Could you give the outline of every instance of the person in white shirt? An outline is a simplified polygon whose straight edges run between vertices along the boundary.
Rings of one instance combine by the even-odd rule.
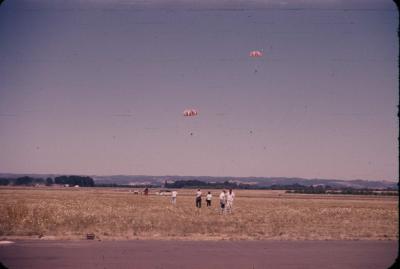
[[[207,207],[211,207],[211,205],[212,195],[210,191],[209,191],[206,197],[206,199]]]
[[[227,212],[231,213],[233,209],[233,203],[235,196],[235,195],[231,188],[226,196],[227,204],[226,203],[226,208]]]
[[[202,193],[199,188],[198,191],[196,193],[196,206],[197,208],[201,208],[201,204],[202,198],[201,199]]]
[[[171,200],[174,205],[176,204],[177,193],[178,192],[174,190],[173,192],[172,190],[171,196],[172,200]]]
[[[219,197],[220,203],[221,213],[224,213],[225,209],[226,199],[226,191],[224,190],[220,193]]]

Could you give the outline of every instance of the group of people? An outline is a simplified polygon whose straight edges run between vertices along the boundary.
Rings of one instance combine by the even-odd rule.
[[[232,213],[233,207],[233,203],[235,196],[234,191],[233,193],[232,189],[228,189],[230,190],[227,192],[224,190],[220,193],[219,198],[220,202],[221,212],[223,213],[227,212],[228,213]]]
[[[226,190],[222,190],[219,196],[220,208],[220,212],[223,213],[232,213],[233,209],[233,202],[235,198],[235,194],[232,189],[229,189],[228,193]],[[195,204],[197,208],[201,208],[202,204],[202,195],[203,195],[200,189],[198,189],[196,193],[195,200]],[[205,195],[206,205],[207,207],[211,207],[212,199],[212,195],[210,191],[209,190],[206,196]],[[174,190],[171,193],[171,201],[174,206],[176,203],[177,196],[177,192],[178,191]]]

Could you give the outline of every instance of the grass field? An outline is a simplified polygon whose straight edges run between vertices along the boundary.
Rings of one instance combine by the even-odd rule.
[[[218,209],[218,198],[219,190],[212,190],[213,198],[212,208],[206,208],[204,203],[201,209],[195,209],[194,190],[178,190],[177,206],[172,206],[169,196],[159,196],[154,194],[156,190],[151,190],[149,196],[135,195],[127,189],[87,188],[11,188],[2,187],[0,191],[0,238],[37,237],[63,239],[74,239],[85,238],[86,233],[94,233],[98,239],[177,239],[212,240],[226,239],[241,240],[393,240],[397,240],[398,214],[397,197],[355,196],[287,194],[282,191],[257,191],[237,190],[233,213],[221,215]]]

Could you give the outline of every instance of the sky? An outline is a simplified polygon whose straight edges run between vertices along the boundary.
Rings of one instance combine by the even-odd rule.
[[[0,9],[0,173],[44,173],[98,175],[165,175],[291,177],[341,179],[393,180],[398,177],[398,121],[397,117],[398,89],[397,36],[398,14],[393,1],[336,1],[293,1],[188,0],[184,1],[70,0],[5,0]],[[197,109],[199,115],[185,118],[181,112],[189,108]],[[259,58],[248,57],[251,50],[260,50],[264,55]]]

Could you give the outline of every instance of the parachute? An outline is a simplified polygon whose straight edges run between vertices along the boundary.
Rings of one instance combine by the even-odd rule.
[[[250,51],[249,56],[252,58],[261,58],[263,55],[263,51],[261,50],[252,50],[254,51]],[[260,64],[258,64],[255,66],[254,73],[257,73],[259,68],[258,65]]]
[[[259,50],[254,50],[250,52],[249,56],[255,58],[261,57],[263,56],[263,52]]]
[[[183,111],[183,116],[187,117],[191,117],[199,115],[198,114],[198,112],[194,109],[187,109]],[[195,127],[192,125],[197,121],[193,119],[194,120],[189,120],[189,121],[188,123],[191,127],[191,128]],[[192,131],[189,132],[190,136],[193,136],[194,134],[194,132]],[[189,124],[189,123],[190,122],[192,123]]]
[[[197,116],[198,113],[197,112],[195,109],[187,109],[183,111],[183,116]]]

